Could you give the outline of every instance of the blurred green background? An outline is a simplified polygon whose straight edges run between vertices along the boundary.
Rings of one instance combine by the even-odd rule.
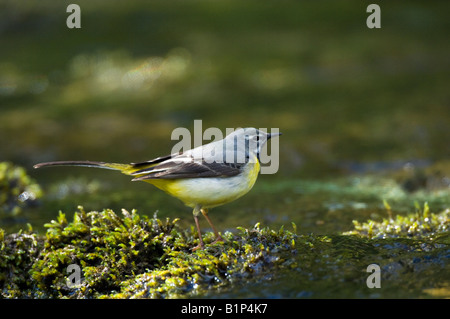
[[[240,200],[212,211],[211,218],[223,230],[239,226],[250,227],[256,222],[272,226],[297,223],[300,233],[334,233],[351,229],[351,220],[386,216],[381,200],[388,199],[398,211],[409,211],[416,201],[428,200],[436,211],[449,207],[450,163],[450,93],[449,86],[450,54],[448,1],[381,2],[381,29],[369,29],[366,25],[368,1],[170,1],[77,1],[81,8],[81,29],[69,29],[66,25],[68,1],[0,1],[0,161],[9,161],[25,167],[33,178],[43,186],[45,194],[38,206],[25,211],[20,217],[1,219],[0,227],[16,230],[30,222],[37,231],[43,231],[43,224],[56,217],[59,209],[69,214],[82,204],[86,210],[134,208],[143,214],[182,218],[181,226],[192,225],[191,210],[148,184],[128,182],[131,178],[110,172],[79,168],[31,169],[34,163],[57,160],[93,160],[125,163],[143,161],[168,154],[176,142],[170,139],[172,131],[179,126],[193,130],[194,119],[203,120],[203,127],[234,128],[240,127],[279,128],[283,134],[280,138],[280,169],[276,175],[261,175],[253,191]]]
[[[170,139],[172,131],[179,126],[193,130],[194,120],[203,120],[203,129],[210,127],[227,128],[248,127],[280,129],[280,168],[277,174],[260,176],[253,190],[237,201],[212,210],[210,216],[221,231],[235,231],[238,226],[251,227],[257,222],[274,228],[296,222],[299,234],[336,234],[353,229],[352,220],[380,219],[388,216],[382,200],[387,200],[397,213],[414,211],[415,202],[428,202],[435,213],[450,207],[450,77],[449,4],[445,1],[381,1],[381,29],[369,29],[366,25],[368,1],[135,1],[77,1],[81,8],[81,29],[69,29],[66,25],[68,1],[0,1],[0,160],[23,166],[31,177],[42,186],[43,195],[38,202],[16,214],[1,213],[0,228],[15,232],[29,224],[40,233],[45,233],[44,223],[56,218],[60,209],[70,217],[79,204],[89,210],[135,208],[142,214],[180,219],[180,227],[193,227],[191,210],[147,183],[131,183],[129,177],[108,171],[80,168],[31,169],[34,163],[57,160],[91,160],[128,163],[148,160],[169,153],[176,141]],[[286,281],[268,285],[266,296],[303,296],[287,274]],[[333,282],[316,296],[368,296],[339,285],[337,294],[328,291]],[[419,296],[401,283],[396,289],[387,291],[384,296]],[[236,291],[229,296],[242,296],[242,292]]]

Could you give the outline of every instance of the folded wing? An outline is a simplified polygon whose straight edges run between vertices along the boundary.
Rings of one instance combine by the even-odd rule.
[[[163,157],[147,162],[132,164],[137,169],[130,173],[130,175],[136,176],[132,181],[140,181],[150,179],[173,179],[203,177],[228,177],[238,175],[241,171],[242,164],[228,163],[222,163],[218,162],[208,163],[201,159],[195,159],[191,156],[182,154],[180,155]]]

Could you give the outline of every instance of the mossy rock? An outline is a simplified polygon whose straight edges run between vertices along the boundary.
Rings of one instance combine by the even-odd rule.
[[[291,278],[276,290],[290,297],[315,296],[366,296],[367,265],[375,263],[381,267],[383,285],[390,288],[384,292],[390,298],[407,287],[422,297],[424,289],[439,289],[446,286],[440,274],[448,263],[448,230],[450,210],[432,214],[427,204],[410,214],[394,216],[386,202],[390,218],[380,221],[354,222],[354,230],[341,234],[318,235],[312,234],[296,235],[295,224],[292,232],[282,228],[277,231],[256,224],[252,229],[239,228],[236,233],[224,232],[225,242],[214,243],[214,235],[211,231],[203,235],[207,249],[191,252],[198,242],[194,228],[183,230],[177,226],[177,220],[152,218],[123,210],[120,216],[110,209],[87,212],[80,206],[70,223],[62,212],[48,224],[45,236],[35,234],[31,229],[12,234],[0,230],[0,289],[2,298],[185,298],[217,296],[228,291],[235,297],[243,286],[253,290],[249,294],[257,296],[266,283],[277,277]],[[73,267],[79,268],[79,280],[72,281]]]
[[[0,286],[1,292],[0,296],[7,297],[21,297],[26,290],[27,297],[36,297],[30,285],[30,278],[29,274],[43,247],[43,239],[36,234],[31,232],[31,230],[18,232],[13,234],[5,235],[4,231],[0,228]]]
[[[416,212],[405,215],[396,215],[394,218],[389,204],[385,201],[384,204],[390,216],[389,218],[385,218],[379,222],[371,220],[361,223],[355,220],[353,222],[355,229],[344,234],[353,235],[358,235],[374,239],[395,238],[403,237],[408,238],[425,238],[432,239],[436,237],[443,238],[448,237],[450,225],[450,208],[438,214],[430,212],[430,209],[427,203],[425,203],[422,210],[418,203],[416,203]]]
[[[240,234],[236,235],[226,232],[224,236],[226,242],[208,245],[206,249],[192,252],[192,248],[198,244],[194,232],[180,231],[176,226],[177,220],[161,220],[138,215],[135,211],[129,212],[123,209],[121,218],[108,208],[100,212],[92,211],[87,213],[79,206],[79,211],[75,213],[72,222],[67,221],[65,214],[60,213],[57,219],[46,225],[48,229],[45,238],[41,238],[35,234],[25,233],[6,235],[2,231],[1,246],[0,271],[5,274],[0,281],[3,297],[83,298],[178,298],[202,294],[212,287],[224,286],[234,281],[262,275],[276,267],[290,267],[294,262],[296,234],[283,230],[275,231],[257,226],[253,229],[240,229]],[[81,270],[80,282],[75,285],[68,285],[69,265],[74,265]],[[208,233],[203,237],[206,244],[213,242],[213,233]],[[30,249],[36,253],[22,256]],[[15,276],[20,279],[16,284]]]

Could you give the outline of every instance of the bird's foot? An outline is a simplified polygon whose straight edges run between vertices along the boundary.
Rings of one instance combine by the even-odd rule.
[[[192,252],[196,251],[197,250],[202,250],[206,247],[205,246],[203,242],[202,240],[196,247],[192,248]],[[225,242],[225,240],[219,235],[218,235],[215,240],[211,243],[211,245],[215,244],[219,242]]]

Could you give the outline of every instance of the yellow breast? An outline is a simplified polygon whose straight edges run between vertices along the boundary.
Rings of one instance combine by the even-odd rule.
[[[252,188],[256,181],[260,170],[260,164],[255,156],[255,161],[251,161],[245,165],[241,173],[232,177],[193,178],[183,179],[150,179],[145,181],[154,185],[160,189],[184,202],[185,205],[192,207],[199,205],[205,208],[210,208],[222,205],[235,200],[244,195]]]

